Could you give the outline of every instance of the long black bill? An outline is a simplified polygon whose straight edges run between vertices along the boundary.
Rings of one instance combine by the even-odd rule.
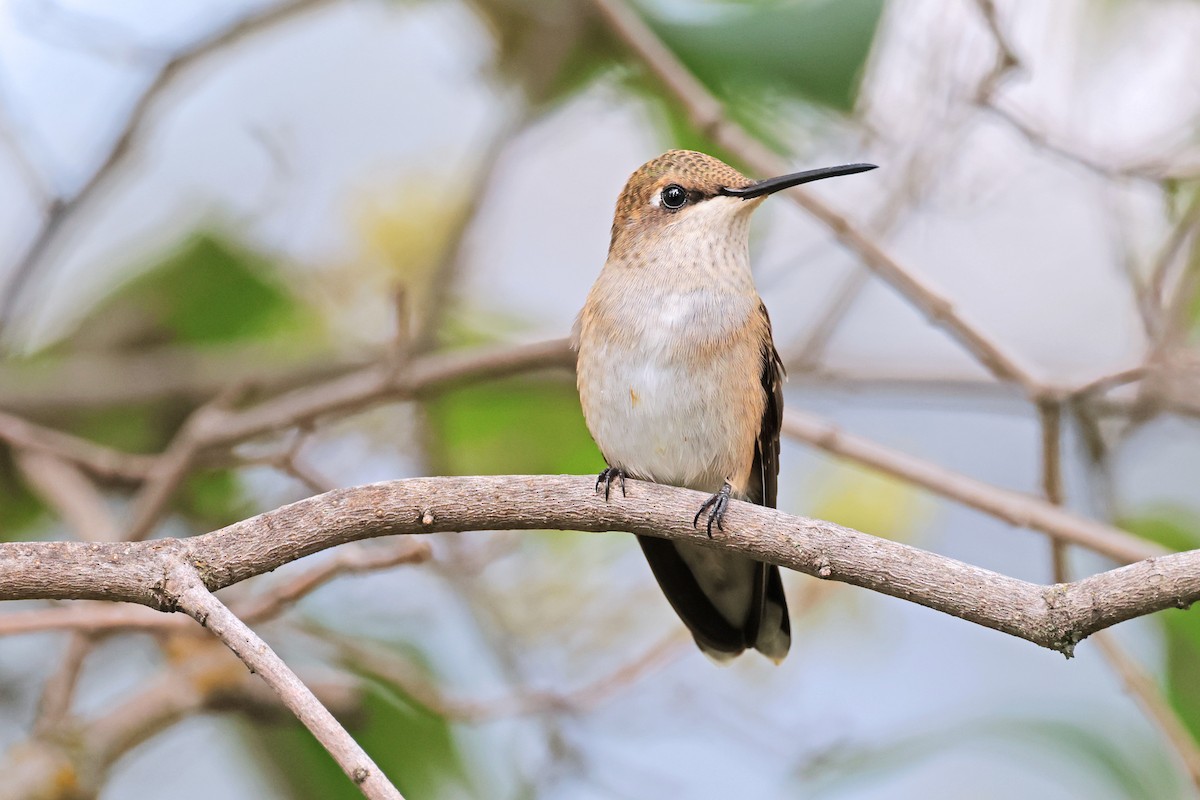
[[[719,190],[720,194],[747,199],[768,195],[778,191],[802,184],[827,178],[849,175],[876,169],[877,165],[865,163],[858,163],[810,170],[764,180],[742,188],[724,187]]]

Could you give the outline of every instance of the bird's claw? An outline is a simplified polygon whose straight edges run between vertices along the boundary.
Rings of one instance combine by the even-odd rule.
[[[619,483],[623,497],[626,497],[625,484],[626,474],[621,468],[607,467],[598,475],[595,486],[595,492],[599,492],[601,484],[604,484],[604,496],[607,503],[609,499],[611,487],[615,479]]]
[[[723,531],[723,520],[727,510],[731,494],[731,486],[727,481],[720,491],[709,497],[701,506],[694,518],[693,523],[694,528],[698,526],[698,522],[701,516],[708,512],[706,530],[708,537],[712,539],[712,528],[715,521],[719,530]]]

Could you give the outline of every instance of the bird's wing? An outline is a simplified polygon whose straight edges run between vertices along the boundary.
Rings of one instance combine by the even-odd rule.
[[[764,410],[757,438],[747,500],[775,509],[777,503],[781,428],[782,424],[784,367],[773,342],[768,314],[764,305],[759,305],[767,330],[761,356],[762,363],[761,382],[765,397]],[[748,615],[744,633],[747,643],[778,662],[786,655],[790,645],[790,621],[779,569],[773,565],[758,563],[754,578],[751,611]]]
[[[765,306],[760,305],[760,311],[766,322],[768,333],[765,339],[761,356],[762,360],[761,381],[766,400],[755,449],[755,459],[747,492],[748,500],[774,509],[777,504],[780,441],[783,407],[782,386],[785,372],[782,362],[770,335],[770,321]]]

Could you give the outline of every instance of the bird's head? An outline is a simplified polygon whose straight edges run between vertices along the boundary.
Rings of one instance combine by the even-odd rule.
[[[631,175],[618,200],[613,224],[611,250],[618,253],[653,239],[662,240],[685,236],[744,237],[748,215],[765,197],[780,190],[820,179],[863,172],[876,167],[870,164],[854,164],[810,170],[755,182],[720,160],[704,153],[686,150],[671,150],[646,163]]]

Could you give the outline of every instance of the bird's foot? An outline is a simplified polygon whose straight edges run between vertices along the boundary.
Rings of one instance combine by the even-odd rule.
[[[693,520],[693,527],[697,527],[701,516],[708,512],[706,529],[708,537],[712,539],[712,528],[715,521],[719,530],[723,531],[723,520],[727,511],[732,489],[730,484],[726,482],[720,491],[712,495],[703,503]]]
[[[612,484],[616,481],[619,483],[623,497],[626,496],[625,489],[625,485],[626,473],[621,468],[607,467],[598,476],[596,482],[595,489],[598,494],[602,483],[604,486],[604,496],[607,503],[609,499]]]

